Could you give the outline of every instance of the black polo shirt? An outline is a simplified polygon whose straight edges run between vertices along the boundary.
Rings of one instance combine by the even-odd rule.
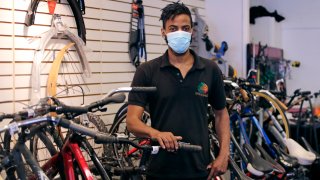
[[[200,153],[193,153],[180,151],[176,153],[161,151],[154,156],[148,170],[148,174],[155,177],[180,178],[192,178],[203,177],[207,175],[206,167],[211,161],[209,150],[208,130],[207,107],[209,102],[214,109],[220,110],[224,108],[226,103],[223,82],[220,69],[215,62],[200,57],[190,50],[194,58],[194,64],[184,79],[179,70],[170,64],[167,52],[162,56],[142,64],[138,67],[132,82],[132,86],[153,86],[157,87],[157,93],[129,93],[129,104],[136,105],[144,107],[148,104],[151,116],[151,126],[160,131],[171,132],[177,136],[182,136],[184,142],[201,145],[204,150]]]

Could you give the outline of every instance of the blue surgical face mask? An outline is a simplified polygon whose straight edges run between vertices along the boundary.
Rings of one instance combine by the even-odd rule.
[[[167,36],[168,45],[172,48],[173,51],[179,54],[181,54],[185,53],[188,49],[190,45],[191,39],[191,33],[183,31],[176,31],[174,32],[169,33],[165,36]]]

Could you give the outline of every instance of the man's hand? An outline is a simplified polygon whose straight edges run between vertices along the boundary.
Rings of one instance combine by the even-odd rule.
[[[210,180],[215,177],[223,174],[226,172],[228,164],[228,159],[229,157],[227,156],[222,155],[218,156],[216,160],[215,160],[210,164],[207,166],[207,169],[211,169],[208,177],[207,180]]]
[[[170,132],[159,132],[158,130],[158,132],[152,135],[151,138],[156,138],[162,148],[165,149],[166,149],[171,152],[174,151],[176,151],[178,148],[178,140],[182,140],[182,137],[180,136],[175,136]]]

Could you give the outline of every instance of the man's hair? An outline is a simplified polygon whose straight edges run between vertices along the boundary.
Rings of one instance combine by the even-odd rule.
[[[163,28],[165,28],[165,25],[168,19],[174,19],[177,15],[184,14],[188,15],[190,19],[191,25],[191,27],[193,27],[193,23],[190,10],[189,9],[189,8],[182,3],[179,3],[179,1],[168,5],[162,9],[162,13],[160,17],[160,21],[161,19],[163,23]]]

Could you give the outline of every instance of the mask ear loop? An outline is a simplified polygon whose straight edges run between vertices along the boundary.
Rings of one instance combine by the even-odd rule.
[[[167,36],[165,34],[164,39],[165,41],[168,46],[168,43]]]

